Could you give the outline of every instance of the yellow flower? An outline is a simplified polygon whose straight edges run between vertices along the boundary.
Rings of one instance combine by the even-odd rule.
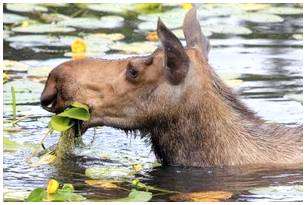
[[[59,185],[59,184],[56,180],[52,179],[48,181],[47,192],[48,194],[52,194],[56,193],[57,189],[58,191]]]
[[[72,53],[85,53],[86,51],[86,42],[82,39],[78,38],[72,42],[71,47]]]
[[[149,32],[146,37],[147,40],[150,41],[158,41],[159,38],[158,37],[157,32]]]
[[[29,25],[29,21],[25,21],[27,20],[23,21],[22,20],[21,27],[28,27]]]
[[[192,8],[193,7],[191,3],[184,3],[180,6],[185,10],[188,10]]]
[[[141,170],[142,168],[141,164],[133,164],[132,167],[135,172],[137,172]]]

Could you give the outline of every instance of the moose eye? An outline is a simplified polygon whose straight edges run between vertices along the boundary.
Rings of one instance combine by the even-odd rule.
[[[126,72],[126,74],[129,78],[134,79],[136,79],[138,77],[139,71],[132,67],[129,67]]]

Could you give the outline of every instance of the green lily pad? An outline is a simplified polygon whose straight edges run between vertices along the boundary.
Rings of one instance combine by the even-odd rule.
[[[29,192],[16,190],[9,190],[4,188],[3,194],[3,198],[5,202],[24,202],[28,196],[29,194]]]
[[[235,14],[239,14],[241,13],[241,9],[227,6],[227,7],[209,8],[204,7],[203,6],[199,8],[198,13],[199,19],[210,17],[225,16],[227,16]]]
[[[20,49],[26,47],[31,47],[29,48],[40,46],[56,46],[61,47],[66,46],[70,46],[72,43],[77,37],[73,36],[61,36],[41,35],[18,35],[16,36],[12,36],[7,38],[6,41],[11,42],[10,44],[12,47]]]
[[[66,20],[68,20],[72,18],[70,17],[62,14],[56,13],[52,13],[50,14],[48,13],[44,13],[39,17],[48,23],[52,23],[61,21]]]
[[[22,144],[20,144],[9,139],[10,138],[4,137],[3,138],[3,147],[4,151],[10,152],[14,152],[21,148],[22,146]]]
[[[5,71],[6,73],[23,72],[27,72],[29,68],[29,66],[23,63],[11,60],[4,60],[2,66],[1,66],[4,72]]]
[[[49,195],[45,201],[60,202],[71,202],[84,201],[86,198],[78,194],[71,192],[71,190],[65,189],[66,190],[61,189],[60,190],[56,190],[58,191],[54,194]]]
[[[303,186],[301,185],[296,185],[292,186],[275,186],[263,187],[255,188],[248,191],[252,194],[252,198],[256,198],[257,201],[261,199],[268,199],[271,201],[282,201],[286,198],[286,201],[302,201],[303,199]]]
[[[152,53],[157,47],[157,43],[155,42],[140,42],[128,43],[118,42],[111,45],[110,46],[111,49],[115,50],[119,50],[125,52],[123,53],[133,54],[137,54]]]
[[[69,26],[78,28],[89,29],[111,28],[121,27],[124,20],[122,17],[116,16],[103,16],[105,17],[101,17],[101,19],[91,18],[83,18],[85,17],[79,18],[74,18],[58,22],[58,25],[63,26]]]
[[[131,171],[130,169],[122,167],[90,167],[85,170],[85,175],[90,178],[93,179],[110,179],[108,178],[115,179],[124,178],[128,177],[128,176]]]
[[[104,16],[100,18],[100,21],[102,21],[104,26],[104,28],[114,28],[121,27],[123,25],[124,19],[123,17],[117,16]]]
[[[110,13],[114,13],[121,14],[133,9],[133,6],[130,4],[115,4],[104,3],[100,4],[87,4],[87,8],[91,10],[97,11]]]
[[[75,31],[75,29],[70,27],[62,26],[54,24],[40,24],[36,25],[32,25],[25,27],[16,27],[11,30],[15,32],[28,33],[67,33]]]
[[[258,12],[253,13],[249,12],[247,13],[245,13],[237,15],[232,15],[235,17],[241,20],[243,20],[258,23],[272,23],[283,22],[284,20],[283,18],[277,15],[264,13]]]
[[[6,24],[16,24],[28,19],[28,17],[21,16],[16,14],[6,13],[4,13],[3,16],[3,23]]]
[[[56,116],[62,117],[66,117],[68,118],[75,119],[84,121],[88,121],[90,117],[88,110],[87,108],[87,110],[83,108],[80,109],[80,108],[75,107],[73,108],[68,109],[61,113]]]
[[[246,27],[234,25],[222,24],[214,25],[210,24],[208,25],[200,25],[207,31],[209,31],[213,33],[221,34],[225,34],[242,35],[247,35],[252,33],[252,31]]]
[[[56,116],[52,116],[50,123],[50,126],[55,130],[61,132],[65,131],[72,127],[74,124],[69,118],[65,117]]]
[[[6,4],[6,8],[11,11],[22,12],[46,12],[49,10],[46,7],[35,4],[31,4],[27,3],[29,4],[13,3],[14,4],[8,3],[10,4]]]
[[[27,198],[26,201],[29,202],[39,202],[43,201],[43,199],[46,195],[47,194],[45,190],[42,188],[37,188],[33,190]]]
[[[294,15],[303,14],[303,10],[302,8],[298,8],[290,7],[286,6],[288,7],[273,7],[262,11],[262,12],[274,14],[283,15]]]
[[[293,34],[292,37],[297,40],[303,40],[303,34]]]
[[[90,34],[84,37],[84,39],[88,41],[89,40],[93,38],[95,41],[96,39],[97,38],[101,38],[99,39],[105,40],[109,42],[114,41],[118,41],[123,39],[126,37],[123,34],[119,33],[113,33],[109,34],[103,33],[96,33],[94,34]]]
[[[118,199],[113,200],[111,201],[120,202],[146,202],[151,200],[152,196],[153,196],[151,192],[137,191],[139,190],[133,189],[132,189],[128,196],[129,197]]]

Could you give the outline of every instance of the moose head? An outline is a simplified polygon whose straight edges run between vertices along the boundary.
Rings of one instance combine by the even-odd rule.
[[[137,129],[152,123],[165,115],[175,114],[179,108],[191,94],[201,89],[203,71],[207,65],[207,60],[209,45],[208,41],[203,35],[199,24],[196,18],[196,10],[192,9],[185,17],[183,28],[187,43],[187,48],[184,48],[179,40],[164,24],[159,18],[156,30],[162,46],[148,56],[132,57],[120,60],[105,60],[88,58],[66,62],[58,66],[50,73],[45,87],[41,97],[41,105],[46,109],[52,112],[56,113],[60,112],[73,101],[77,101],[86,104],[90,107],[91,115],[91,120],[85,126],[90,127],[100,125],[104,125],[116,127],[124,129]]]
[[[162,47],[157,49],[151,55],[112,60],[95,59],[89,58],[65,62],[51,71],[41,97],[41,105],[50,112],[59,113],[75,101],[88,105],[91,113],[91,119],[81,125],[82,130],[97,126],[109,126],[125,130],[137,130],[151,141],[152,147],[157,157],[163,164],[193,166],[236,165],[255,164],[302,164],[302,127],[294,128],[286,127],[276,124],[268,124],[247,108],[230,88],[225,85],[208,63],[209,43],[206,37],[202,34],[200,25],[196,16],[196,9],[192,8],[186,15],[183,24],[183,30],[187,45],[184,49],[178,38],[165,25],[159,18],[157,25],[157,33]]]

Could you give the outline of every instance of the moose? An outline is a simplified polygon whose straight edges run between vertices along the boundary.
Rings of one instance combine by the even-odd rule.
[[[57,113],[61,112],[74,101],[89,105],[92,118],[87,122],[82,122],[82,129],[84,133],[88,128],[98,126],[108,126],[127,131],[136,131],[150,142],[157,159],[164,165],[199,167],[222,166],[240,166],[263,165],[281,167],[294,167],[301,168],[303,163],[302,152],[303,141],[302,126],[290,127],[275,123],[268,123],[253,112],[240,100],[237,94],[220,79],[208,62],[208,56],[210,48],[209,40],[202,34],[195,7],[186,13],[183,24],[183,30],[187,45],[184,47],[172,31],[158,18],[157,33],[162,46],[149,55],[128,57],[124,59],[109,60],[92,58],[86,58],[65,62],[53,69],[50,73],[40,99],[42,107],[50,112]]]

